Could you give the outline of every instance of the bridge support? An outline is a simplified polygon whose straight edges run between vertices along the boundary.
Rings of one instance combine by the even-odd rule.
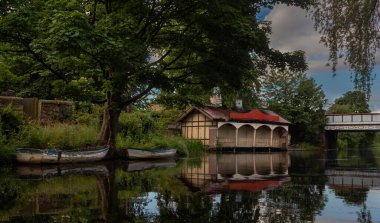
[[[325,154],[325,159],[327,159],[327,162],[325,162],[326,167],[336,166],[336,162],[338,150],[337,145],[337,140],[338,132],[334,131],[325,131],[325,151],[324,156]]]
[[[339,134],[335,131],[325,131],[325,146],[326,150],[336,150],[337,148],[337,134]]]

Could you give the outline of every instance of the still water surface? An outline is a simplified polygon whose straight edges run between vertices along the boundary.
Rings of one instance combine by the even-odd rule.
[[[333,151],[321,154],[302,151],[275,153],[210,153],[201,159],[171,160],[161,160],[153,162],[123,162],[99,163],[88,165],[48,166],[26,166],[0,167],[0,222],[177,222],[380,222],[380,157],[372,150],[361,152],[345,152],[337,154]]]

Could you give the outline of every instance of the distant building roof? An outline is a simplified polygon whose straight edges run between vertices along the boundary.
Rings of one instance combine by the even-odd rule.
[[[200,112],[209,118],[213,120],[220,121],[225,121],[248,122],[256,122],[275,123],[290,124],[290,122],[276,113],[269,110],[265,110],[253,109],[247,112],[240,112],[227,110],[227,109],[211,107],[200,108],[196,107],[192,107],[179,117],[178,121],[180,122],[184,120],[190,113],[196,110]]]

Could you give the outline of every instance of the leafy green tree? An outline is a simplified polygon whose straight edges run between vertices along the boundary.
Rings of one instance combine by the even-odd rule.
[[[328,113],[337,114],[364,113],[370,112],[369,106],[364,92],[360,91],[347,91],[342,97],[335,99],[334,103],[330,107],[328,110]],[[361,132],[352,132],[350,133],[346,132],[342,132],[338,134],[338,143],[339,147],[343,147],[344,148],[350,146],[351,148],[360,147],[367,147],[373,140],[375,134],[368,132],[369,133]]]
[[[18,80],[17,76],[12,73],[7,65],[1,61],[1,57],[0,60],[0,94],[4,95],[11,94],[15,91],[15,82],[16,84]]]
[[[0,108],[0,138],[4,138],[4,141],[8,140],[14,135],[20,132],[24,127],[26,123],[26,119],[24,114],[20,111],[16,110],[10,105],[8,105],[8,106]],[[0,142],[1,144],[1,139]]]
[[[359,113],[366,113],[370,112],[369,106],[364,93],[360,91],[348,91],[341,97],[336,99],[329,109],[328,110],[329,113],[336,114],[340,114]]]
[[[325,122],[324,112],[323,108],[327,100],[323,91],[320,86],[318,86],[312,78],[307,77],[305,73],[299,72],[294,72],[287,70],[282,71],[272,70],[268,75],[264,77],[261,84],[262,86],[262,93],[261,98],[262,102],[262,106],[274,111],[290,121],[292,124],[289,130],[292,136],[292,143],[306,142],[317,143],[319,142],[319,134],[323,129]]]
[[[372,72],[375,64],[375,54],[380,45],[380,35],[378,31],[380,15],[379,12],[380,6],[378,0],[359,0],[355,1],[343,0],[322,0],[315,3],[313,11],[316,28],[322,35],[321,41],[329,48],[333,71],[335,72],[339,59],[342,58],[348,63],[353,73],[353,79],[356,89],[360,90],[366,93],[366,98],[369,99],[371,85],[373,78]]]
[[[279,2],[306,7],[311,1],[282,0],[270,2],[261,0],[253,1],[243,0],[236,2],[224,1],[190,1],[178,0],[149,1],[91,0],[87,1],[71,0],[44,0],[23,1],[1,1],[0,14],[0,49],[13,73],[21,78],[22,94],[30,96],[42,95],[51,98],[67,98],[75,100],[90,100],[104,103],[103,123],[98,138],[98,144],[109,144],[114,151],[119,116],[123,109],[147,95],[155,88],[173,92],[179,84],[196,83],[207,89],[224,85],[237,89],[241,87],[244,76],[258,69],[254,61],[265,61],[277,67],[289,66],[303,71],[306,67],[302,52],[281,53],[269,47],[268,28],[257,21],[255,16],[262,6],[269,6]]]
[[[201,107],[205,105],[209,104],[211,94],[213,94],[211,89],[208,90],[204,89],[199,85],[193,85],[185,84],[176,88],[175,92],[167,91],[163,91],[159,92],[155,101],[156,102],[168,108],[175,108],[183,110],[190,106],[197,106]]]

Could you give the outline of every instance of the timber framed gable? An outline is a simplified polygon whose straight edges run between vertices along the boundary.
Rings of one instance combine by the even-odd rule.
[[[208,145],[209,143],[210,137],[210,129],[212,128],[216,128],[217,126],[217,122],[215,121],[208,115],[203,112],[199,111],[199,109],[194,109],[184,115],[181,124],[181,130],[182,136],[186,138],[187,139],[196,139],[202,141],[203,145]]]

